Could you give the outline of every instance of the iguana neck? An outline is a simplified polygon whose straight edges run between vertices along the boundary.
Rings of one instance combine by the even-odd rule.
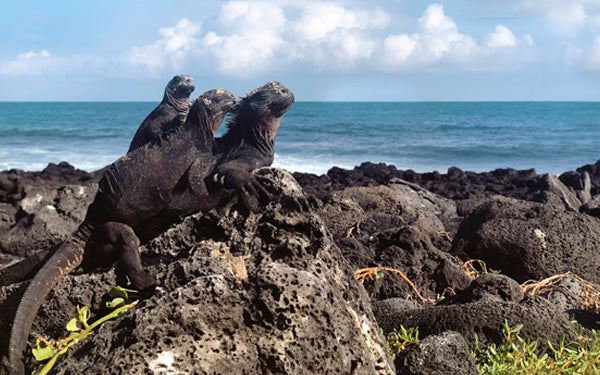
[[[281,123],[281,117],[277,118],[270,117],[268,118],[264,118],[257,121],[250,127],[250,131],[248,132],[246,137],[247,139],[246,143],[250,144],[266,155],[272,155],[274,152],[275,138],[279,127]]]
[[[249,118],[242,114],[238,114],[234,125],[230,127],[227,133],[222,137],[219,148],[227,154],[233,154],[238,150],[244,147],[251,147],[256,149],[263,155],[270,157],[274,154],[274,143],[276,134],[282,118],[275,118],[269,117],[261,119]]]
[[[211,118],[207,119],[206,116],[203,116],[195,114],[190,114],[182,128],[183,131],[188,132],[190,136],[196,145],[212,147],[213,143],[214,132],[212,126],[214,119]]]
[[[190,105],[189,98],[187,97],[177,97],[171,90],[167,89],[166,88],[163,99],[163,103],[167,103],[171,105],[180,111],[186,111],[188,110]]]

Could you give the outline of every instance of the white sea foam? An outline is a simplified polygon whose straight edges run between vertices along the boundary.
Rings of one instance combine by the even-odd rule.
[[[354,166],[349,163],[340,163],[329,159],[314,157],[310,157],[305,159],[289,156],[282,157],[276,154],[273,164],[274,167],[281,168],[291,172],[313,173],[318,175],[328,173],[326,172],[335,166],[348,169],[354,168]]]

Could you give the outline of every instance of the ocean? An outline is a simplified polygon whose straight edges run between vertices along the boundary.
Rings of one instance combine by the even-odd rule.
[[[539,173],[549,172],[557,174],[596,162],[600,157],[600,103],[586,102],[297,102],[284,117],[276,139],[276,153],[274,165],[288,170],[321,174],[333,167],[352,168],[366,161],[390,163],[401,169],[410,169],[420,172],[438,171],[444,174],[451,165],[464,170],[480,172],[498,168],[535,169]],[[158,102],[0,102],[0,170],[19,169],[30,171],[42,170],[49,162],[67,161],[78,168],[91,171],[101,168],[124,155],[137,128]],[[222,125],[217,136],[226,129]]]

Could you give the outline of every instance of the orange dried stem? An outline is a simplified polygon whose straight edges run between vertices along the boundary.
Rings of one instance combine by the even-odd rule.
[[[401,278],[405,280],[413,290],[419,299],[423,302],[427,302],[434,303],[435,301],[428,299],[424,298],[418,291],[413,283],[399,270],[391,268],[385,267],[371,267],[367,268],[360,269],[354,272],[355,275],[362,284],[367,276],[372,280],[374,280],[373,275],[375,272],[386,271],[393,272],[399,274]]]

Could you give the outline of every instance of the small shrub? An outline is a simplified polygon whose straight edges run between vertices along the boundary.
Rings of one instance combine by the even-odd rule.
[[[419,336],[418,327],[406,328],[400,325],[400,331],[390,332],[387,336],[387,344],[390,351],[392,360],[394,360],[397,353],[405,349],[409,346],[415,344],[419,342]]]
[[[511,327],[505,322],[502,327],[504,342],[499,345],[492,344],[484,349],[480,349],[477,339],[471,352],[475,360],[478,370],[484,375],[501,375],[505,374],[524,375],[600,374],[600,334],[597,330],[585,331],[580,327],[576,341],[565,343],[564,337],[555,347],[549,342],[551,353],[545,353],[540,356],[536,354],[537,342],[523,339],[519,335],[522,325]]]
[[[77,306],[77,315],[67,323],[66,328],[69,334],[55,341],[48,341],[40,337],[36,341],[36,348],[31,350],[36,360],[40,362],[47,361],[39,366],[33,373],[33,375],[43,375],[48,373],[62,354],[66,353],[69,348],[88,336],[93,333],[93,329],[108,320],[115,318],[137,304],[139,300],[126,304],[129,300],[131,294],[135,294],[138,292],[119,287],[115,287],[109,292],[113,299],[106,303],[107,307],[113,309],[110,313],[98,319],[92,323],[87,323],[91,316],[91,311],[87,306],[81,307]]]

